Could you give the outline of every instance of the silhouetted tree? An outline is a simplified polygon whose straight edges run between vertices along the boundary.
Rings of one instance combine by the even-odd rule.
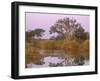
[[[33,37],[37,37],[37,38],[42,36],[45,31],[46,30],[40,29],[36,29],[32,31],[33,35]]]
[[[26,41],[29,42],[33,39],[35,39],[35,37],[38,38],[38,37],[42,37],[42,36],[45,31],[46,30],[40,29],[36,29],[34,30],[26,31]]]

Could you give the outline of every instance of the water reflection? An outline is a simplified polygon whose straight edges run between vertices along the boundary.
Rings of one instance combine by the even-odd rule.
[[[68,59],[67,57],[67,59],[62,56],[52,55],[49,56],[45,56],[47,57],[42,58],[40,62],[36,64],[32,63],[31,64],[27,64],[27,68],[31,68],[44,67],[54,67],[67,66],[72,66],[83,65],[87,65],[90,63],[82,57],[76,58],[72,58]]]

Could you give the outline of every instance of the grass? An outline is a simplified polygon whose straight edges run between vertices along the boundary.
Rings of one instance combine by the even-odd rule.
[[[28,43],[26,41],[25,51],[25,55],[26,53],[25,58],[26,60],[25,61],[26,65],[30,63],[34,63],[37,64],[42,61],[40,60],[46,56],[55,54],[60,55],[65,57],[69,56],[68,55],[76,58],[77,57],[82,56],[87,59],[89,59],[89,40],[86,40],[81,44],[75,40],[42,40],[38,41],[40,40],[35,41],[33,40],[32,42]]]

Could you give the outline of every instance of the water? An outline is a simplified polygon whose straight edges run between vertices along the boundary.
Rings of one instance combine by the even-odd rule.
[[[56,57],[54,57],[50,56],[46,57],[43,59],[40,60],[44,62],[45,63],[41,65],[33,64],[27,64],[27,67],[31,68],[32,67],[48,67],[50,63],[51,63],[55,64],[60,63],[66,59],[61,59],[61,58],[54,56]]]
[[[41,63],[42,62],[44,63],[39,65],[40,64],[32,64],[34,63],[30,64],[27,64],[27,67],[30,68],[36,68],[39,67],[37,68],[42,67],[51,67],[64,66],[73,66],[78,65],[72,61],[74,61],[73,57],[72,59],[71,57],[68,61],[66,60],[64,59],[66,58],[59,56],[46,56],[48,57],[43,57],[45,58],[41,59]],[[83,65],[88,65],[89,63],[90,62],[85,60]]]

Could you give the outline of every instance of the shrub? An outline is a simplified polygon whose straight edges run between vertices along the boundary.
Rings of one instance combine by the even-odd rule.
[[[53,47],[57,50],[62,50],[62,46],[64,42],[63,40],[59,40],[55,41],[55,45],[54,43],[55,46]]]
[[[49,40],[47,41],[41,42],[40,47],[42,48],[40,49],[49,50],[54,50],[55,49],[54,45],[55,47],[55,41]]]
[[[86,40],[82,43],[81,48],[82,48],[81,51],[82,55],[87,59],[89,59],[89,40]]]
[[[62,50],[63,48],[64,50],[67,54],[75,55],[79,53],[79,43],[77,41],[73,40],[68,40],[64,41],[64,42],[62,46]]]
[[[39,60],[40,62],[41,56],[36,48],[35,48],[31,46],[26,46],[25,51],[25,58],[26,64],[31,63],[37,63]]]

